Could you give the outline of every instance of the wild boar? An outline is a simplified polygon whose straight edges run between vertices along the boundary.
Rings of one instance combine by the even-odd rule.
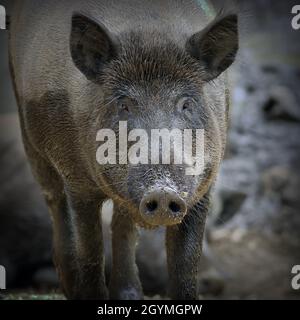
[[[62,1],[23,0],[16,2],[11,18],[10,37],[10,63],[18,104],[24,144],[33,172],[43,191],[52,217],[55,249],[54,259],[64,292],[69,299],[141,299],[143,295],[135,262],[135,250],[139,226],[152,228],[161,225],[166,226],[166,244],[169,278],[169,295],[175,299],[196,299],[198,295],[197,281],[203,234],[211,189],[223,156],[226,138],[228,106],[228,88],[225,70],[234,62],[238,46],[238,16],[232,11],[222,11],[211,20],[207,12],[208,2],[187,0],[123,1],[110,0]],[[100,128],[118,132],[120,122],[127,122],[127,130],[139,129],[149,132],[153,129],[204,129],[204,169],[200,174],[188,175],[184,172],[193,157],[180,164],[155,164],[129,163],[124,157],[117,163],[98,163],[96,155],[100,144],[97,138]],[[104,274],[104,262],[100,212],[101,204],[109,197],[114,201],[114,214],[112,224],[112,276],[107,290]]]

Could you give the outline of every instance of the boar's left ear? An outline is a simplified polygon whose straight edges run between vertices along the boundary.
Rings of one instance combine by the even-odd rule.
[[[229,67],[234,61],[238,48],[238,16],[235,14],[231,14],[224,17],[218,17],[203,30],[191,36],[191,37],[186,44],[186,48],[190,54],[200,62],[205,71],[204,80],[208,81],[214,79]]]
[[[101,71],[105,64],[117,56],[116,44],[105,28],[82,14],[74,14],[72,18],[72,26],[70,40],[70,49],[72,58],[76,66],[89,80],[94,81],[101,75]]]

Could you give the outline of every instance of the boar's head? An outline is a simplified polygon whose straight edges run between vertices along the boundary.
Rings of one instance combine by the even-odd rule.
[[[207,193],[215,177],[224,152],[227,121],[228,103],[226,77],[222,73],[233,63],[238,47],[238,38],[237,15],[233,14],[219,16],[203,30],[191,35],[186,35],[185,40],[176,42],[167,34],[156,31],[129,31],[113,36],[104,26],[80,14],[73,14],[70,42],[71,53],[74,64],[86,78],[86,84],[81,90],[82,102],[88,112],[84,125],[78,124],[87,131],[86,143],[82,147],[87,156],[94,180],[105,193],[120,204],[129,207],[138,223],[151,226],[179,224],[189,210]],[[153,163],[150,155],[155,153],[151,142],[153,129],[161,129],[163,138],[174,129],[182,133],[182,141],[184,141],[184,129],[193,129],[193,139],[192,150],[196,154],[196,129],[203,129],[204,139],[200,141],[204,150],[204,166],[200,172],[188,174],[186,169],[196,161],[171,134],[170,139],[172,145],[169,163]],[[115,136],[117,141],[109,141],[111,148],[106,153],[113,152],[110,163],[99,164],[96,159],[97,149],[100,144],[96,141],[97,131],[104,128],[108,130],[102,146]],[[129,162],[126,155],[120,156],[120,148],[129,150],[133,146],[132,152],[144,163]],[[156,145],[163,158],[165,151],[162,142]],[[127,126],[126,133],[119,131],[121,122]],[[182,155],[182,163],[175,163],[175,155]],[[138,137],[138,133],[149,134],[146,138]],[[142,130],[132,133],[133,128]],[[128,134],[128,140],[123,136]]]

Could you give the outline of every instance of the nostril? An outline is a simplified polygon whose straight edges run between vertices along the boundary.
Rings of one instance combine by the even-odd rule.
[[[174,201],[171,201],[169,204],[169,208],[172,212],[177,213],[179,212],[181,208],[179,204]]]
[[[158,204],[156,200],[151,200],[153,201],[150,201],[146,203],[146,207],[149,212],[152,212],[156,210],[158,206]]]

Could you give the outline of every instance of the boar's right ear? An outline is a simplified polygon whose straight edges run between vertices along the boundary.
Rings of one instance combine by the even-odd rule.
[[[204,80],[208,81],[214,79],[229,67],[234,61],[238,48],[238,16],[235,14],[230,14],[224,17],[221,12],[221,14],[203,30],[191,36],[191,37],[186,44],[186,48],[190,55],[198,60],[204,69]]]
[[[72,18],[72,26],[70,40],[70,50],[73,61],[76,66],[89,80],[94,81],[98,78],[104,65],[111,60],[116,57],[117,54],[116,45],[106,29],[82,14],[74,14]]]

